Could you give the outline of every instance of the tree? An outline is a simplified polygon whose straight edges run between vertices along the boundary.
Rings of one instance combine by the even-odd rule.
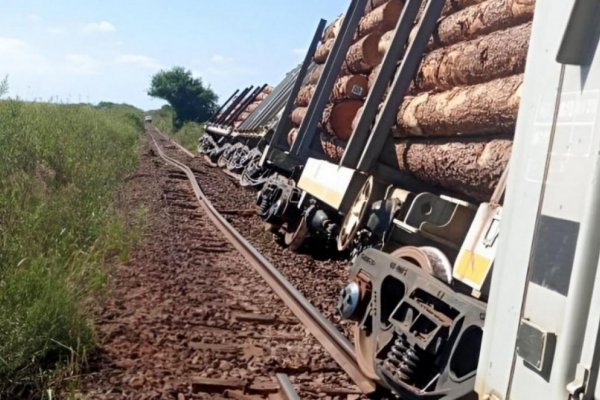
[[[8,91],[9,89],[8,80],[8,76],[7,76],[1,81],[0,82],[0,97],[4,96]]]
[[[148,92],[149,96],[160,98],[166,100],[172,107],[175,112],[173,124],[177,127],[181,127],[185,122],[192,121],[201,123],[209,119],[217,109],[217,102],[218,98],[211,88],[204,86],[201,79],[193,77],[192,72],[181,67],[175,67],[168,71],[162,70],[153,76],[150,88]]]

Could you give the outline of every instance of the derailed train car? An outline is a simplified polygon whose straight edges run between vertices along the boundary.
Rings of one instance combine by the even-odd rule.
[[[492,364],[480,365],[480,359],[491,360],[490,333],[484,329],[492,278],[500,242],[500,223],[507,213],[515,219],[515,197],[510,210],[503,204],[508,180],[516,187],[540,170],[546,174],[529,184],[537,187],[556,170],[549,171],[550,160],[559,154],[546,136],[560,112],[552,96],[564,96],[560,85],[547,99],[533,100],[546,90],[536,78],[545,63],[560,65],[547,56],[563,41],[563,49],[595,36],[582,34],[584,26],[595,26],[578,1],[564,37],[548,33],[549,23],[537,22],[537,32],[531,27],[535,8],[563,28],[573,3],[563,6],[562,15],[549,4],[535,6],[534,0],[458,0],[446,1],[354,0],[345,15],[325,29],[320,26],[294,84],[257,162],[245,166],[258,178],[252,182],[261,187],[257,202],[260,214],[271,229],[282,233],[288,246],[298,249],[309,236],[318,236],[324,245],[353,255],[352,280],[342,292],[338,309],[344,318],[356,321],[355,343],[361,366],[373,379],[406,399],[463,398],[498,390],[508,393],[514,388],[523,397],[528,388],[504,383],[524,381],[512,375],[499,383],[485,381],[485,375],[527,374],[514,365],[520,359],[534,372],[530,379],[540,386],[554,381],[545,364],[553,355],[552,332],[545,331],[525,316],[527,294],[519,293],[522,309],[520,317],[511,319],[512,335],[505,338],[514,359],[501,374]],[[518,109],[537,116],[538,137],[528,138],[530,125],[517,130]],[[534,283],[550,289],[552,277],[536,278],[535,272],[521,276],[521,284]],[[575,108],[585,108],[580,96],[587,93],[581,87],[571,95]],[[544,251],[562,259],[565,246],[558,244]],[[492,308],[496,314],[508,300],[496,298]],[[530,207],[530,218],[536,222],[539,209]],[[506,291],[506,279],[497,278],[497,287]],[[576,269],[572,258],[559,267]],[[528,56],[536,65],[524,72]],[[521,104],[522,93],[527,91],[529,104]],[[509,173],[509,160],[521,170]],[[512,238],[504,238],[504,248],[510,248]],[[514,270],[504,256],[504,270]],[[532,30],[537,41],[529,48]],[[560,398],[558,391],[549,392],[552,398]],[[584,69],[572,73],[587,76]],[[530,231],[531,249],[536,246]]]

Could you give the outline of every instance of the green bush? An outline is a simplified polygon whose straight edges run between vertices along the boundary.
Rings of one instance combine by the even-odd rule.
[[[0,101],[0,398],[39,394],[53,384],[53,378],[74,371],[94,346],[94,336],[86,303],[105,285],[105,263],[114,255],[126,253],[131,242],[122,220],[112,206],[115,192],[126,175],[133,171],[138,160],[139,140],[143,125],[141,112],[131,107],[111,106],[61,105]]]
[[[163,106],[161,109],[149,112],[153,117],[153,124],[162,132],[167,134],[183,146],[192,151],[196,151],[198,140],[204,132],[204,125],[194,122],[187,122],[179,129],[175,129],[173,122],[173,109],[169,106]]]

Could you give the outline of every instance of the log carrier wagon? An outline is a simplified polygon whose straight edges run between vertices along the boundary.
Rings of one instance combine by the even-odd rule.
[[[321,47],[314,42],[303,66],[321,62],[317,80],[301,73],[259,162],[269,175],[257,199],[261,214],[270,227],[284,231],[286,244],[298,248],[308,236],[316,236],[355,256],[350,282],[340,295],[339,310],[343,317],[356,322],[355,337],[357,356],[365,373],[404,399],[599,399],[600,277],[597,273],[600,244],[599,217],[600,129],[596,123],[600,105],[600,62],[596,56],[600,29],[600,4],[596,1],[577,0],[555,1],[506,0],[400,1],[400,12],[390,11],[392,1],[354,0],[345,16],[323,32]],[[349,92],[340,81],[370,72],[367,94]],[[384,51],[378,56],[370,53],[375,40],[367,36],[374,35]],[[387,18],[395,22],[389,33],[380,32]],[[343,103],[342,119],[331,115],[338,104]],[[348,115],[356,114],[348,129]]]

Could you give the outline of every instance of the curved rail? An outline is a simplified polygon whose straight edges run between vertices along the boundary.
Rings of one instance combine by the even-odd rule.
[[[321,344],[333,358],[355,383],[364,394],[375,392],[376,387],[375,383],[363,373],[358,365],[353,346],[288,280],[284,276],[223,218],[210,202],[201,190],[193,173],[185,164],[166,155],[161,148],[152,134],[149,134],[158,153],[166,162],[180,169],[188,177],[197,200],[215,225],[247,261],[262,277],[308,330]],[[158,131],[157,132],[168,140],[163,134]]]

